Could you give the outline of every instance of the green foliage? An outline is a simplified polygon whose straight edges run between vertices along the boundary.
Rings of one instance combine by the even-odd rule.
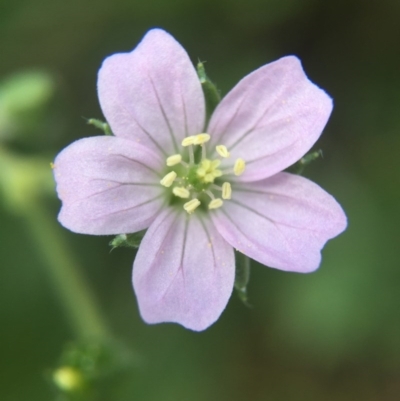
[[[14,140],[19,137],[27,140],[32,133],[43,128],[44,123],[48,116],[49,106],[55,95],[56,91],[56,84],[52,75],[44,71],[38,70],[29,70],[11,75],[0,82],[0,140]]]
[[[132,366],[133,362],[133,356],[130,350],[120,344],[112,343],[105,344],[91,341],[91,342],[72,343],[67,345],[62,354],[57,368],[48,374],[48,377],[52,382],[55,388],[66,400],[77,401],[85,401],[98,399],[99,395],[96,389],[102,386],[112,376]]]

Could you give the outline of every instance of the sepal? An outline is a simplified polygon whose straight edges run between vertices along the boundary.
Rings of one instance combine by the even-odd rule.
[[[105,135],[112,136],[113,136],[113,133],[108,123],[104,122],[100,120],[91,118],[92,119],[88,119],[87,122],[90,125],[92,125],[97,128],[103,131]]]
[[[308,153],[304,156],[297,162],[288,168],[288,171],[294,174],[301,175],[302,175],[306,166],[315,160],[321,157],[322,159],[323,155],[321,148],[316,151],[310,152]]]
[[[206,107],[206,116],[207,122],[221,100],[220,92],[212,81],[210,80],[205,71],[204,65],[201,61],[197,65],[197,72],[203,91],[205,99]]]
[[[126,247],[135,248],[135,249],[139,248],[141,242],[145,234],[146,230],[143,230],[138,232],[130,234],[120,234],[115,237],[109,244],[112,248],[112,250],[119,247]]]
[[[237,251],[236,254],[236,264],[235,281],[234,286],[237,293],[240,299],[247,307],[251,307],[251,305],[248,301],[247,289],[250,279],[250,258],[243,254]]]

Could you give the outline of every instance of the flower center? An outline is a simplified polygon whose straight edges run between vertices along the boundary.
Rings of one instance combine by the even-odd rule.
[[[224,200],[231,200],[232,193],[231,184],[226,180],[221,178],[225,175],[241,175],[245,169],[245,161],[240,158],[235,161],[233,168],[223,170],[219,169],[222,160],[231,157],[228,149],[223,145],[216,146],[216,151],[220,157],[212,160],[207,157],[206,143],[210,140],[210,135],[206,133],[201,133],[197,135],[186,137],[181,144],[183,148],[182,154],[175,154],[166,158],[166,165],[173,168],[161,179],[160,184],[167,188],[171,188],[172,200],[187,200],[182,204],[183,208],[187,213],[192,214],[200,205],[207,205],[208,209],[216,209],[223,206]]]

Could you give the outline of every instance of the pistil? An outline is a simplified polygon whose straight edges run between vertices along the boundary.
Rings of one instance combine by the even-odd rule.
[[[210,199],[208,206],[209,210],[216,209],[222,207],[225,200],[231,199],[232,195],[232,190],[231,185],[228,181],[223,182],[221,187],[213,182],[224,174],[234,174],[237,176],[241,175],[245,170],[245,161],[239,157],[235,162],[233,167],[225,171],[219,169],[221,160],[230,157],[230,153],[225,145],[217,145],[215,149],[221,159],[207,160],[207,154],[206,143],[210,141],[210,135],[206,133],[201,133],[196,135],[185,137],[181,143],[183,147],[188,149],[189,163],[185,162],[181,154],[176,154],[169,156],[166,160],[166,164],[169,168],[181,164],[185,169],[179,168],[175,171],[171,171],[162,178],[160,184],[168,188],[174,183],[176,184],[172,189],[172,194],[178,198],[185,199],[192,199],[183,204],[183,208],[188,214],[192,214],[204,201],[206,194]],[[196,165],[194,146],[201,146],[201,156],[196,154],[200,159]],[[214,195],[214,191],[220,191],[222,199]]]

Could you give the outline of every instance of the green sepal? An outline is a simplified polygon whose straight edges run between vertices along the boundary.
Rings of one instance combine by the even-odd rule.
[[[221,100],[220,92],[212,81],[208,77],[205,71],[204,63],[200,62],[197,65],[197,72],[203,91],[205,99],[206,109],[206,117],[208,122],[210,117]]]
[[[315,160],[321,157],[322,159],[323,155],[321,148],[316,151],[314,151],[309,153],[304,156],[297,162],[291,166],[289,167],[288,171],[292,173],[300,175],[303,173],[306,166]]]
[[[250,258],[238,251],[236,253],[236,262],[235,281],[234,286],[236,291],[239,298],[247,307],[251,307],[251,305],[248,301],[247,288],[250,278]]]
[[[91,118],[92,119],[88,119],[87,122],[90,125],[92,125],[97,128],[103,131],[105,135],[112,136],[113,134],[113,133],[108,123],[104,122],[100,120]]]
[[[139,247],[142,240],[145,234],[146,230],[143,230],[136,233],[130,234],[120,234],[115,237],[112,241],[110,241],[109,245],[112,246],[112,250],[119,247],[128,247],[137,249]]]

